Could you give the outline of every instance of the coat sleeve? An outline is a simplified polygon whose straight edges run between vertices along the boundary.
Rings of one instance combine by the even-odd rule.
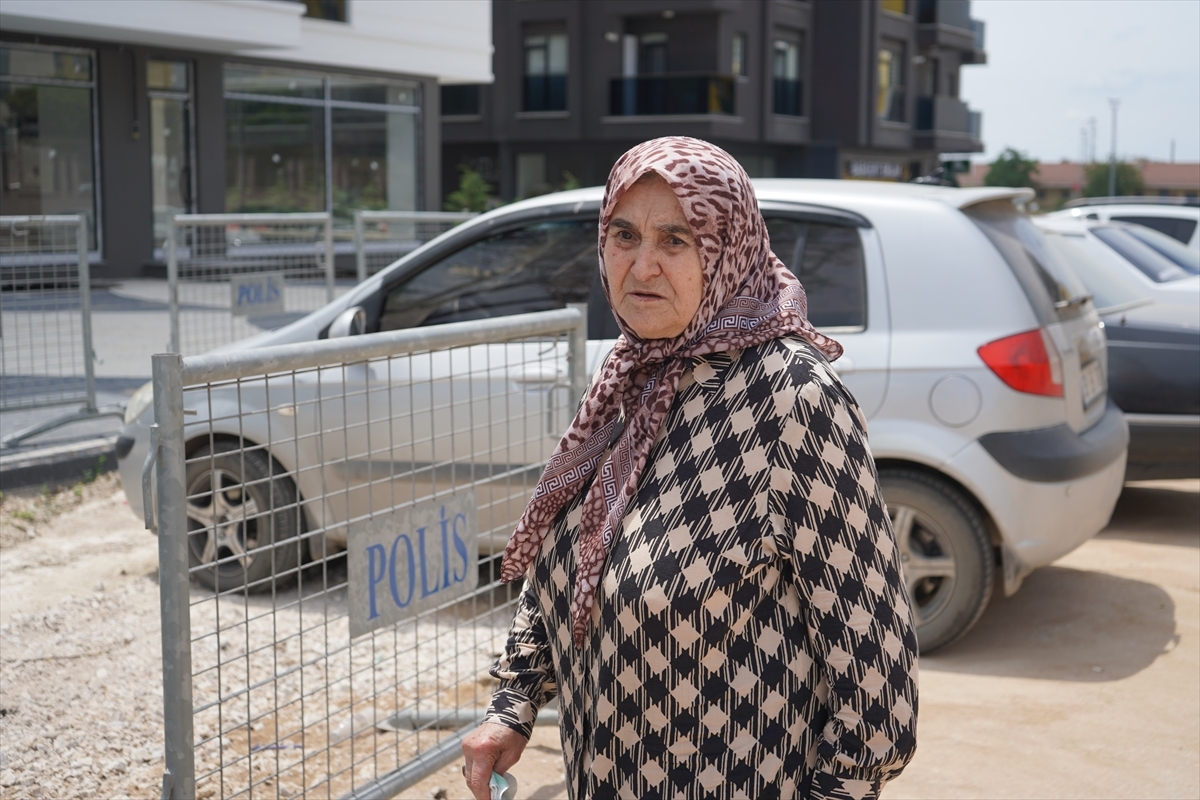
[[[771,463],[771,510],[778,545],[793,565],[811,655],[822,671],[821,689],[827,689],[828,719],[818,746],[810,796],[814,798],[876,798],[884,783],[899,774],[915,752],[917,700],[917,642],[893,531],[881,494],[860,408],[825,363],[798,357],[789,369],[794,395],[779,405],[779,436]]]
[[[539,710],[558,694],[549,641],[546,632],[545,624],[530,585],[527,580],[518,598],[517,607],[504,651],[489,673],[500,681],[482,721],[503,724],[529,738]]]

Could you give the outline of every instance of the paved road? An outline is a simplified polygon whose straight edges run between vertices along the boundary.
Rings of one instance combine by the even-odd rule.
[[[995,601],[966,639],[922,660],[918,755],[902,776],[885,789],[884,800],[918,798],[1194,798],[1200,796],[1200,532],[1200,480],[1132,484],[1125,489],[1111,524],[1103,533],[1057,563],[1032,574],[1015,597]],[[566,797],[556,730],[539,726],[522,762],[515,769],[523,800],[555,800]],[[458,772],[461,760],[400,795],[422,800],[441,787],[449,798],[466,797]]]

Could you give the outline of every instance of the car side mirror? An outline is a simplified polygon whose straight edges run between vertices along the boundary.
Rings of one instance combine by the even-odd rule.
[[[329,326],[327,337],[331,339],[359,335],[365,332],[366,322],[366,314],[363,306],[353,306],[340,313]]]

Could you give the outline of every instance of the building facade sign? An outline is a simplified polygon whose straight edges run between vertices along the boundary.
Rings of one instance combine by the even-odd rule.
[[[907,181],[909,177],[909,169],[907,165],[891,161],[866,158],[849,158],[844,162],[843,173],[843,178],[848,179],[886,181]]]

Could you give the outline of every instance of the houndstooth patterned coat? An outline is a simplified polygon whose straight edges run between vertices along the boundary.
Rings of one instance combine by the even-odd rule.
[[[914,755],[917,702],[917,646],[891,526],[879,490],[859,408],[822,356],[794,334],[749,348],[692,358],[610,551],[583,649],[572,644],[570,609],[583,493],[562,511],[538,553],[524,586],[507,646],[491,674],[501,681],[485,718],[530,735],[538,709],[557,695],[568,788],[571,798],[654,798],[665,800],[875,797]]]

